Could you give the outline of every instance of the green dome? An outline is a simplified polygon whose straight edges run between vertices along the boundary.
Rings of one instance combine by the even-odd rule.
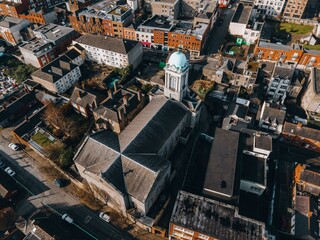
[[[178,51],[176,52],[175,52],[169,57],[168,64],[171,65],[175,66],[177,68],[182,68],[186,67],[187,63],[187,60],[185,54],[179,51]]]

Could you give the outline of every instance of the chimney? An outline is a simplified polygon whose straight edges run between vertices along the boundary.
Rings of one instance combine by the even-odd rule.
[[[137,93],[137,97],[139,102],[141,102],[141,97],[142,97],[140,88]]]
[[[297,125],[298,128],[301,128],[302,127],[302,123],[300,122],[298,122]]]
[[[25,121],[28,122],[29,120],[28,116],[25,116]]]
[[[108,97],[112,99],[113,99],[113,94],[112,89],[109,89],[108,92]]]
[[[117,81],[114,81],[113,85],[114,87],[114,92],[118,91],[117,90],[117,86],[118,87]]]
[[[81,98],[81,91],[79,90],[78,89],[77,94],[78,98],[82,99]]]
[[[123,102],[127,107],[128,103],[128,99],[126,95],[124,95],[123,98]]]

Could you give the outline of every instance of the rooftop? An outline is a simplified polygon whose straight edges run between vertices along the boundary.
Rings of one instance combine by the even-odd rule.
[[[178,1],[176,0],[153,0],[153,2],[160,3],[166,3],[173,4]]]
[[[232,240],[245,240],[249,239],[254,240],[262,239],[265,229],[264,224],[247,218],[241,217],[238,212],[238,208],[209,199],[188,193],[183,191],[179,191],[171,217],[170,223],[195,231],[199,232],[217,239]]]
[[[288,134],[292,134],[297,135],[301,137],[312,139],[318,141],[320,141],[320,131],[316,129],[298,125],[299,124],[294,124],[289,122],[285,122],[284,126],[283,131],[284,132]]]
[[[162,16],[155,15],[150,18],[149,18],[145,21],[139,26],[140,28],[143,27],[149,27],[155,29],[153,28],[161,29],[165,29],[169,30],[173,25],[170,23],[172,22],[167,19],[170,17]]]
[[[34,34],[38,37],[42,36],[44,38],[49,40],[54,41],[58,40],[67,36],[70,34],[76,34],[75,30],[72,28],[59,25],[51,23],[48,24],[44,25],[43,25],[33,30]]]
[[[27,20],[19,18],[9,16],[5,16],[1,21],[0,19],[0,25],[1,27],[10,28],[14,26],[19,24],[24,21],[28,21]]]
[[[204,184],[203,191],[205,194],[232,197],[234,194],[235,178],[237,162],[238,148],[239,137],[239,133],[237,132],[230,131],[217,128],[215,132],[214,140],[211,148],[207,170]]]
[[[126,40],[112,37],[108,37],[100,35],[95,35],[87,34],[82,36],[76,40],[74,41],[80,44],[91,46],[109,51],[116,52],[121,54],[125,54],[129,53],[131,49],[133,49],[137,44],[141,44],[137,41],[133,40]]]
[[[46,40],[40,39],[35,38],[28,41],[29,42],[24,43],[18,47],[32,52],[36,55],[41,54],[42,54],[53,49],[54,45],[52,43],[48,42],[44,41]]]
[[[206,23],[198,23],[194,26],[193,27],[193,22],[184,21],[180,21],[172,28],[172,32],[181,33],[179,34],[193,35],[198,37],[198,41],[202,39],[202,36],[206,30],[208,26],[208,24]]]
[[[39,78],[46,81],[54,83],[70,72],[74,69],[78,67],[78,66],[72,63],[71,62],[69,58],[64,55],[63,55],[41,68],[32,73],[31,76],[34,77]]]
[[[278,63],[275,68],[273,76],[276,77],[278,76],[279,77],[282,79],[288,78],[288,79],[292,80],[295,72],[295,66],[290,64],[280,63]]]
[[[315,75],[313,75],[314,79],[314,83],[315,91],[316,93],[320,93],[320,69],[318,68],[314,68],[312,72],[310,73]]]
[[[240,3],[238,6],[233,18],[231,22],[236,23],[244,24],[248,24],[253,7],[254,6],[243,5],[245,4]]]
[[[289,51],[293,49],[292,46],[285,45],[281,44],[272,43],[261,41],[259,43],[259,47],[264,48],[272,49],[277,50]]]

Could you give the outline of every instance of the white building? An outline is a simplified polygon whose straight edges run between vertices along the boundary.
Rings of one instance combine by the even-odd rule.
[[[256,21],[254,17],[255,16],[253,6],[242,3],[239,3],[239,4],[231,22],[230,21],[229,30],[232,35],[235,35],[242,36],[246,43],[249,44],[254,44],[256,40],[260,38],[261,31],[263,26],[263,23]]]
[[[100,64],[105,64],[113,67],[122,68],[131,65],[135,68],[141,63],[143,55],[143,51],[142,46],[138,41],[130,40],[126,40],[112,37],[108,37],[97,35],[86,34],[73,42],[77,43],[86,50],[86,56],[87,60],[96,62]]]
[[[273,76],[269,82],[268,90],[267,91],[267,95],[268,99],[270,99],[274,102],[281,101],[282,103],[285,99],[289,91],[295,70],[295,65],[287,64],[279,62],[274,71]]]
[[[257,11],[262,14],[271,16],[275,17],[280,16],[283,9],[286,1],[284,0],[255,0],[254,4],[256,5],[258,9]]]
[[[127,3],[133,11],[134,13],[138,8],[138,1],[136,0],[127,0]]]
[[[14,46],[23,41],[23,38],[20,31],[31,25],[29,21],[25,19],[16,18],[14,17],[7,16],[0,20],[0,38],[2,37],[5,41]]]
[[[31,76],[34,81],[40,83],[44,87],[49,90],[56,93],[63,93],[67,90],[71,88],[79,80],[81,76],[81,72],[79,66],[79,65],[74,64],[70,58],[65,55],[63,55],[58,58],[40,69],[32,73]],[[76,57],[74,60],[78,61]]]

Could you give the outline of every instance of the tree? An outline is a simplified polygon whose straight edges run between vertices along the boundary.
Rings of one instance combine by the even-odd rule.
[[[48,146],[47,149],[46,149],[49,154],[49,158],[53,161],[59,161],[61,155],[64,154],[66,147],[64,144],[58,141],[56,141],[56,142]]]
[[[14,208],[9,207],[0,210],[0,231],[5,231],[14,226],[16,219],[16,215],[13,209]]]
[[[69,167],[71,165],[72,161],[74,155],[72,150],[70,146],[69,148],[65,149],[65,150],[59,157],[59,163],[60,163],[62,167]]]

